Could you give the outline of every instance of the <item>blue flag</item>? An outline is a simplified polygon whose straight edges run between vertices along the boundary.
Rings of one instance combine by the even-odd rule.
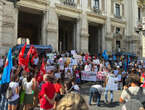
[[[12,67],[13,63],[12,65],[12,50],[10,47],[8,54],[5,64],[3,72],[2,77],[1,83],[4,84],[5,83],[9,83],[10,81],[10,74]]]
[[[102,55],[105,60],[109,60],[108,59],[107,49],[106,51],[105,49]]]
[[[128,64],[131,62],[130,57],[129,55],[128,58]]]
[[[116,61],[117,59],[115,55],[113,55],[113,60]]]

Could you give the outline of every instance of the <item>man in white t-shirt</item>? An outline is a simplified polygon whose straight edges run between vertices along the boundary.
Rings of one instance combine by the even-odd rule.
[[[92,85],[90,89],[89,103],[90,106],[91,104],[92,98],[96,98],[97,100],[97,106],[100,106],[100,103],[101,95],[104,91],[103,87],[101,86],[100,82],[96,82],[96,85]]]

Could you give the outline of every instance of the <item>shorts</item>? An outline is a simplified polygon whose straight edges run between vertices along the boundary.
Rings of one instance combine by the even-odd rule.
[[[33,104],[33,94],[25,94],[24,99],[24,105],[27,104]]]
[[[12,105],[16,105],[19,104],[19,98],[14,101],[8,101],[8,104]]]

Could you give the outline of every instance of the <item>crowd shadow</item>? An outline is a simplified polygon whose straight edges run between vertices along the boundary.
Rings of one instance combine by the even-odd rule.
[[[116,102],[109,103],[107,104],[103,102],[105,101],[101,101],[101,105],[100,103],[101,107],[105,107],[112,108],[118,106],[120,106],[120,103],[116,101]]]
[[[120,106],[120,103],[116,101],[117,102],[108,103],[108,104],[103,101],[100,102],[100,107],[108,107],[112,108],[113,107]],[[94,103],[92,104],[91,105],[91,106],[95,106],[97,104]]]

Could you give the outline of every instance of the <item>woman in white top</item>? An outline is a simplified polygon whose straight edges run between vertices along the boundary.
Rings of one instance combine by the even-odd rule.
[[[24,110],[30,110],[33,104],[33,94],[34,86],[33,82],[32,77],[31,75],[28,75],[26,79],[25,77],[23,80],[23,87],[25,91],[24,102]]]
[[[17,108],[17,106],[19,102],[19,89],[18,76],[13,76],[10,83],[9,82],[9,86],[12,90],[13,95],[8,99],[8,110],[16,110]]]
[[[87,62],[84,68],[84,71],[89,72],[91,71],[91,68],[89,64]]]
[[[113,100],[113,96],[114,98],[113,93],[114,92],[112,91],[117,90],[118,84],[117,85],[118,80],[117,76],[116,78],[113,72],[111,72],[108,76],[106,80],[106,84],[105,95],[104,93],[105,97],[105,102],[108,103],[108,91],[110,91],[110,95],[111,101],[110,101],[112,104]]]

